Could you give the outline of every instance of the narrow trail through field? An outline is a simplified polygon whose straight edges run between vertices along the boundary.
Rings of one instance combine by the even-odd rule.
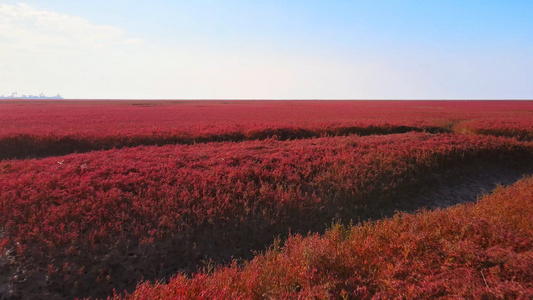
[[[394,215],[395,211],[410,212],[414,212],[422,208],[433,209],[440,208],[444,208],[463,203],[474,202],[483,195],[491,193],[498,185],[507,186],[511,185],[523,177],[527,175],[533,174],[533,162],[526,163],[514,162],[485,162],[478,164],[471,164],[467,166],[456,166],[448,170],[443,174],[434,174],[423,181],[428,182],[418,189],[409,192],[396,194],[391,200],[394,204],[387,210],[380,210],[379,215],[371,216],[372,220],[381,217],[389,217]]]

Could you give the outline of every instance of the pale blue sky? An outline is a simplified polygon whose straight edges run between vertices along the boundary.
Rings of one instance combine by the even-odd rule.
[[[219,1],[72,1],[58,0],[28,1],[0,1],[0,94],[37,94],[44,91],[48,95],[59,93],[68,98],[117,98],[306,99],[533,99],[533,1]]]

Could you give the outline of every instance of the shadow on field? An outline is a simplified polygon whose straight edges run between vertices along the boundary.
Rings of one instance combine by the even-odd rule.
[[[23,134],[0,138],[0,160],[7,159],[24,159],[41,158],[53,156],[60,156],[75,153],[85,153],[85,152],[143,146],[158,146],[179,144],[184,145],[190,145],[199,143],[220,142],[239,142],[253,140],[263,140],[273,138],[280,140],[291,140],[315,138],[325,136],[340,136],[357,135],[361,136],[394,134],[411,132],[444,133],[450,133],[450,129],[431,126],[416,127],[410,126],[341,126],[328,129],[313,129],[285,127],[276,127],[253,130],[246,132],[239,131],[222,133],[213,133],[202,135],[196,135],[185,132],[170,134],[156,135],[124,136],[120,135],[116,136],[85,137],[81,135],[61,136],[35,136]]]
[[[478,197],[489,192],[499,184],[510,185],[527,174],[533,174],[533,161],[528,159],[521,160],[505,158],[492,161],[475,161],[442,169],[438,172],[420,174],[409,182],[404,182],[401,188],[389,191],[380,191],[361,196],[368,205],[356,207],[347,205],[351,199],[331,199],[330,204],[321,209],[311,208],[307,211],[288,212],[275,224],[270,224],[261,216],[251,217],[244,221],[226,223],[217,227],[203,226],[179,232],[173,236],[151,244],[141,245],[136,243],[115,245],[111,251],[81,255],[74,258],[59,258],[54,262],[54,266],[62,266],[57,273],[49,274],[46,270],[46,263],[37,259],[25,263],[40,271],[23,270],[7,259],[0,262],[0,299],[29,299],[33,298],[66,299],[89,296],[103,298],[112,294],[114,288],[118,292],[126,291],[132,292],[139,281],[145,280],[166,282],[172,276],[180,272],[193,273],[199,270],[210,271],[216,265],[227,263],[233,259],[246,260],[253,258],[254,252],[265,250],[277,236],[283,241],[291,233],[323,232],[334,220],[346,223],[370,220],[391,216],[397,211],[413,212],[421,208],[447,207],[455,204],[475,201]],[[70,269],[62,260],[76,263],[74,265],[87,267],[80,269]],[[14,279],[8,281],[7,274],[15,274]],[[338,207],[347,207],[340,211]]]

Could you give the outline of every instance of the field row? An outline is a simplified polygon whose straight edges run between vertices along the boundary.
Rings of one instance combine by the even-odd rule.
[[[23,241],[37,241],[50,245],[67,245],[82,237],[94,248],[96,242],[108,236],[127,234],[138,236],[163,237],[166,232],[173,232],[195,224],[217,224],[232,219],[244,219],[249,215],[259,214],[269,222],[278,222],[287,209],[298,211],[320,207],[349,198],[352,205],[366,205],[355,197],[365,193],[370,194],[375,190],[394,189],[416,172],[448,165],[453,162],[483,157],[497,158],[501,155],[528,156],[531,147],[511,140],[474,136],[413,134],[361,137],[341,137],[291,141],[263,141],[185,146],[143,147],[50,158],[41,160],[9,161],[0,164],[1,225],[5,225],[5,234],[24,246]]]
[[[386,299],[398,298],[415,299],[449,298],[496,299],[533,299],[533,226],[530,219],[533,214],[533,178],[529,177],[506,189],[501,188],[475,204],[462,205],[444,210],[421,212],[415,215],[400,214],[394,218],[352,227],[335,226],[323,236],[316,234],[304,238],[298,235],[291,237],[282,248],[276,243],[264,254],[258,256],[242,268],[236,265],[220,268],[211,274],[201,273],[189,278],[183,275],[177,275],[167,284],[140,283],[135,292],[124,297],[116,294],[115,299],[274,299],[329,298]]]
[[[140,147],[69,155],[36,160],[0,161],[0,225],[4,230],[0,245],[16,261],[33,262],[25,274],[60,284],[67,290],[74,285],[81,296],[94,292],[96,283],[103,293],[133,285],[142,278],[163,278],[184,269],[193,270],[213,253],[225,253],[225,261],[234,256],[246,257],[249,250],[269,244],[275,235],[320,230],[333,219],[356,220],[382,207],[391,205],[389,195],[403,189],[412,189],[423,183],[425,176],[456,165],[475,161],[514,160],[531,160],[531,145],[512,139],[470,135],[408,133],[392,135],[332,137],[287,141],[272,140],[154,147]],[[122,274],[129,274],[130,282],[116,282]],[[198,233],[205,239],[196,244]]]
[[[257,140],[274,137],[281,140],[355,134],[362,135],[400,133],[411,131],[475,133],[514,137],[523,140],[533,140],[533,101],[527,101],[313,101],[247,101],[113,101],[84,101],[36,102],[28,101],[10,102],[1,102],[2,116],[0,123],[0,159],[55,156],[96,150],[129,147],[144,145],[189,144],[204,142]]]

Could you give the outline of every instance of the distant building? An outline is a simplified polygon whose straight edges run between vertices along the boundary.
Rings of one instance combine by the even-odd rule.
[[[1,94],[0,99],[57,99],[63,99],[63,98],[59,93],[55,96],[47,97],[44,93],[40,93],[38,96],[32,95],[24,95],[18,96],[18,94],[19,93],[15,92],[10,95],[12,96],[6,96],[2,95]]]

